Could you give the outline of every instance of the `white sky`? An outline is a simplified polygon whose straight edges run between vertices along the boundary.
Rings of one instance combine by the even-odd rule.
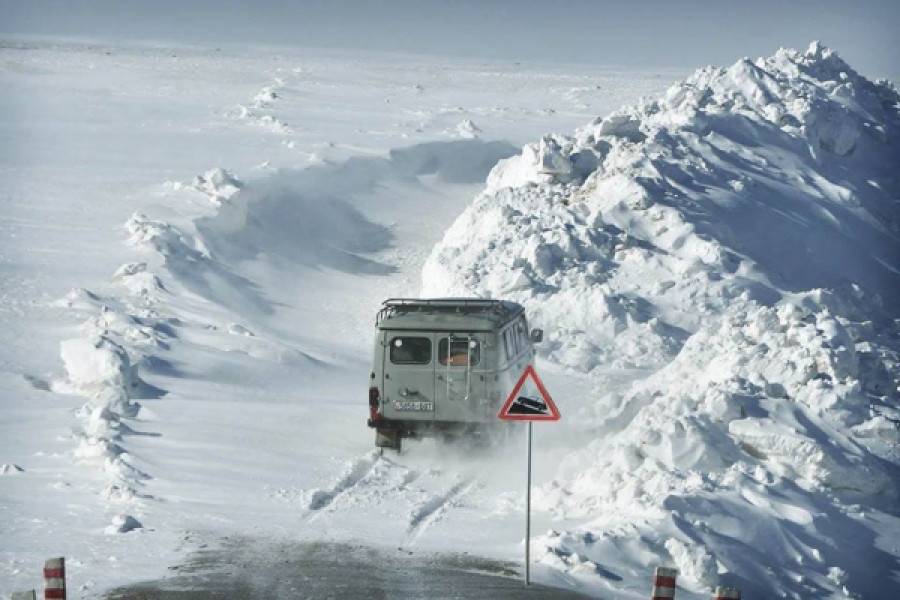
[[[739,57],[769,55],[779,46],[802,48],[815,38],[837,50],[848,62],[870,77],[896,77],[900,72],[896,59],[900,54],[900,0],[886,0],[702,1],[522,0],[496,1],[380,0],[258,0],[250,3],[231,0],[82,0],[0,0],[0,33],[74,36],[111,39],[162,40],[204,44],[248,43],[418,52],[533,61],[589,62],[594,64],[693,67],[709,64],[730,64]]]

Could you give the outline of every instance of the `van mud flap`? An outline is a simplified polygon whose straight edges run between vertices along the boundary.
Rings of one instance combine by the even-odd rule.
[[[379,448],[387,448],[394,449],[398,452],[401,450],[402,438],[400,429],[388,429],[376,428],[375,446]]]

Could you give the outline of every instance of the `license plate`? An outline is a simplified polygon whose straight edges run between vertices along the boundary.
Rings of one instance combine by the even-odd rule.
[[[392,404],[393,408],[398,411],[433,411],[434,409],[432,401],[394,401]]]

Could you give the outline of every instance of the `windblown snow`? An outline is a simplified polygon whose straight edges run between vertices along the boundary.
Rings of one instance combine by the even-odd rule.
[[[471,295],[506,298],[524,303],[531,324],[546,331],[537,367],[563,413],[561,422],[535,426],[534,571],[536,581],[610,598],[646,598],[653,566],[678,567],[678,598],[708,598],[715,585],[735,585],[748,597],[881,598],[900,590],[900,428],[900,96],[889,81],[869,81],[823,45],[699,71],[664,92],[659,70],[633,71],[281,51],[48,44],[2,44],[0,129],[22,147],[1,146],[0,225],[0,593],[35,587],[44,558],[66,554],[71,597],[95,598],[113,586],[174,573],[187,553],[235,539],[347,542],[403,553],[466,552],[510,563],[522,557],[524,439],[514,435],[485,450],[433,440],[411,441],[401,455],[374,453],[365,404],[374,312],[385,297]],[[647,93],[659,96],[597,118],[570,136],[553,134],[518,148],[547,129],[566,130]]]
[[[543,561],[578,578],[601,577],[655,562],[678,567],[682,585],[704,595],[725,580],[754,597],[882,597],[897,571],[897,545],[876,540],[884,520],[897,522],[900,399],[900,96],[890,82],[866,80],[828,48],[815,42],[804,52],[782,49],[769,58],[744,59],[727,68],[703,68],[659,97],[599,118],[570,136],[548,135],[492,169],[486,187],[446,233],[423,267],[423,296],[470,295],[511,298],[526,305],[533,324],[546,330],[545,358],[577,372],[591,372],[597,395],[584,401],[575,418],[592,441],[568,455],[537,496],[540,507],[577,526],[541,537]]]

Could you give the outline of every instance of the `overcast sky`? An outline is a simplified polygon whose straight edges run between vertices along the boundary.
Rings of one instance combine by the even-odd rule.
[[[54,35],[133,40],[167,40],[204,44],[247,43],[418,52],[533,61],[589,62],[593,64],[692,67],[709,64],[726,65],[743,56],[769,55],[779,46],[804,48],[812,39],[821,39],[866,75],[896,77],[900,72],[900,0],[786,0],[703,1],[695,0],[644,1],[580,0],[442,0],[307,0],[261,0],[241,2],[230,0],[0,0],[0,33]]]

